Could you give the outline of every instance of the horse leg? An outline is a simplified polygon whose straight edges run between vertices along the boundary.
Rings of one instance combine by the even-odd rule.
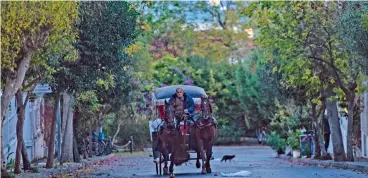
[[[167,151],[165,151],[164,158],[164,166],[163,171],[164,175],[168,175],[168,155]]]
[[[200,168],[201,166],[201,165],[199,161],[200,157],[200,152],[201,151],[197,150],[197,155],[196,164],[196,168]]]
[[[200,152],[201,154],[200,150],[198,142],[199,143],[198,139],[199,140],[198,134],[198,130],[195,129],[193,133],[194,140],[195,142],[196,150],[195,150],[197,154],[196,164],[196,168],[200,168],[201,166],[200,162],[199,161],[200,157],[201,159]]]
[[[208,173],[207,172],[205,168],[206,164],[205,166],[206,155],[205,152],[203,148],[204,144],[203,146],[203,142],[200,138],[198,141],[199,148],[198,146],[201,155],[202,163],[202,169],[201,173],[204,174]]]
[[[205,145],[206,145],[206,156],[207,154],[206,167],[207,173],[211,173],[212,172],[210,164],[210,161],[212,157],[213,152],[212,154],[212,141],[207,141]]]
[[[170,156],[170,165],[169,170],[170,174],[170,178],[173,178],[174,176],[174,172],[173,174],[174,168],[173,169],[174,163],[174,159],[175,157],[174,152],[173,150]]]
[[[164,159],[164,164],[163,173],[164,175],[168,175],[168,166],[167,168],[168,160],[168,156],[169,154],[167,146],[165,142],[163,142],[163,151],[164,149],[163,153]]]

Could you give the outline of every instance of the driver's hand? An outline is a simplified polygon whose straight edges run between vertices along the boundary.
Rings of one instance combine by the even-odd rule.
[[[185,108],[184,113],[189,113],[187,109],[186,110]]]

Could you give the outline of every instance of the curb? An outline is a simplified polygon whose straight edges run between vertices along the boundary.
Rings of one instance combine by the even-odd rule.
[[[113,157],[115,156],[117,156],[113,153],[95,160],[82,160],[85,162],[76,163],[70,164],[72,165],[61,166],[56,168],[50,169],[44,169],[39,171],[41,172],[37,173],[23,173],[15,177],[20,178],[35,178],[44,177],[57,176],[61,174],[64,174],[72,172],[82,168],[90,167],[92,165],[101,161],[104,161]]]
[[[362,165],[358,163],[360,162],[337,162],[330,160],[323,160],[305,159],[299,159],[291,157],[284,155],[280,155],[279,158],[282,159],[286,160],[290,162],[300,163],[304,163],[309,165],[312,166],[316,166],[331,167],[341,169],[357,170],[358,171],[368,172],[368,164],[366,165]]]

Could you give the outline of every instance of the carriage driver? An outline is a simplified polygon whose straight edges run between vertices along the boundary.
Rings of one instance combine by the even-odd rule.
[[[182,88],[178,88],[177,87],[175,95],[174,93],[169,101],[173,101],[174,107],[174,114],[177,119],[181,118],[185,112],[186,115],[187,114],[191,114],[194,112],[195,108],[194,101],[190,95],[186,94]]]

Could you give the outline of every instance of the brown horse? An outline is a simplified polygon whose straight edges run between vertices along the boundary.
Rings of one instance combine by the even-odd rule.
[[[210,162],[212,155],[212,149],[214,141],[216,134],[217,127],[213,119],[212,114],[212,108],[209,99],[202,96],[201,97],[201,112],[196,121],[193,131],[193,133],[195,137],[197,148],[197,160],[196,165],[198,169],[200,167],[199,158],[203,159],[202,160],[202,174],[210,173],[212,172],[210,164]]]
[[[178,129],[177,123],[175,121],[174,111],[172,102],[168,103],[165,100],[165,123],[161,130],[160,131],[158,136],[159,138],[160,152],[163,153],[164,159],[164,167],[163,169],[164,175],[168,175],[168,171],[167,164],[169,159],[169,155],[171,152],[170,161],[170,168],[169,166],[170,177],[174,177],[173,170],[174,163],[177,165],[188,160],[189,159],[189,155],[183,147],[184,140]]]

